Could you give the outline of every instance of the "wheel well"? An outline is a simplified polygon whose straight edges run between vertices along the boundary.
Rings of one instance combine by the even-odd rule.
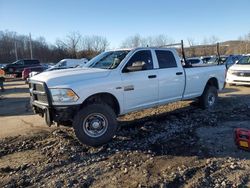
[[[206,87],[209,86],[214,86],[218,89],[219,89],[218,80],[214,77],[212,78],[210,78],[207,83],[206,86]]]
[[[89,97],[82,103],[81,108],[87,105],[93,103],[91,104],[96,103],[104,103],[108,105],[113,109],[117,116],[120,112],[120,107],[117,99],[112,94],[108,93],[97,93],[99,94],[95,94]]]

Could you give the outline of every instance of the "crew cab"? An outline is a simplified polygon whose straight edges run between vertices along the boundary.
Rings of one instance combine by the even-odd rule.
[[[47,124],[50,125],[54,122],[61,124],[68,121],[72,122],[75,133],[77,137],[82,143],[93,146],[101,145],[109,141],[115,135],[118,126],[116,118],[127,113],[161,105],[176,101],[199,98],[202,108],[213,108],[216,103],[219,90],[223,89],[225,80],[225,65],[197,65],[194,67],[186,65],[183,67],[182,62],[176,50],[171,48],[135,48],[133,49],[123,49],[104,52],[94,58],[87,63],[85,67],[47,72],[42,73],[30,78],[30,83],[31,103],[35,113],[39,114],[45,118]]]

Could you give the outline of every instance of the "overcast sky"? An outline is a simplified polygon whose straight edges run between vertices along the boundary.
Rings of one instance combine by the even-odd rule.
[[[124,39],[132,35],[139,34],[144,37],[162,34],[167,35],[177,41],[183,39],[192,38],[197,42],[201,42],[205,37],[209,37],[213,35],[217,36],[221,41],[238,39],[238,37],[247,34],[250,30],[250,0],[153,0],[87,0],[67,0],[0,0],[0,30],[4,30],[15,31],[20,34],[27,34],[31,33],[33,37],[43,36],[48,42],[53,43],[59,38],[63,38],[69,33],[73,31],[77,31],[84,35],[98,35],[105,36],[113,47],[118,47]]]

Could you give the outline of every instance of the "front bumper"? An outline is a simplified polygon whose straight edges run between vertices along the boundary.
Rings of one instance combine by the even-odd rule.
[[[228,74],[226,78],[226,83],[231,84],[247,85],[250,85],[250,77],[237,76],[230,74]]]
[[[79,110],[80,106],[80,105],[61,106],[45,106],[45,105],[34,102],[32,102],[32,106],[34,113],[38,114],[43,117],[45,118],[46,124],[50,126],[51,125],[55,122],[59,123],[62,122],[73,121],[73,119],[77,111]]]
[[[31,105],[33,109],[34,113],[38,114],[43,117],[45,117],[46,124],[49,126],[53,124],[53,122],[57,122],[57,123],[69,121],[72,121],[76,113],[79,109],[81,105],[58,105],[56,106],[52,104],[52,101],[50,93],[46,83],[40,82],[35,82],[31,81],[29,83],[31,99]]]

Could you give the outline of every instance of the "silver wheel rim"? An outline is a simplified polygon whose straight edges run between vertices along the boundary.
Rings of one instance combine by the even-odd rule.
[[[209,93],[208,96],[208,106],[210,107],[214,105],[215,101],[215,95],[213,93]]]
[[[89,136],[94,138],[102,136],[106,131],[108,126],[108,122],[106,117],[102,114],[98,113],[93,113],[91,114],[90,114],[84,119],[83,124],[83,129],[85,133]]]

